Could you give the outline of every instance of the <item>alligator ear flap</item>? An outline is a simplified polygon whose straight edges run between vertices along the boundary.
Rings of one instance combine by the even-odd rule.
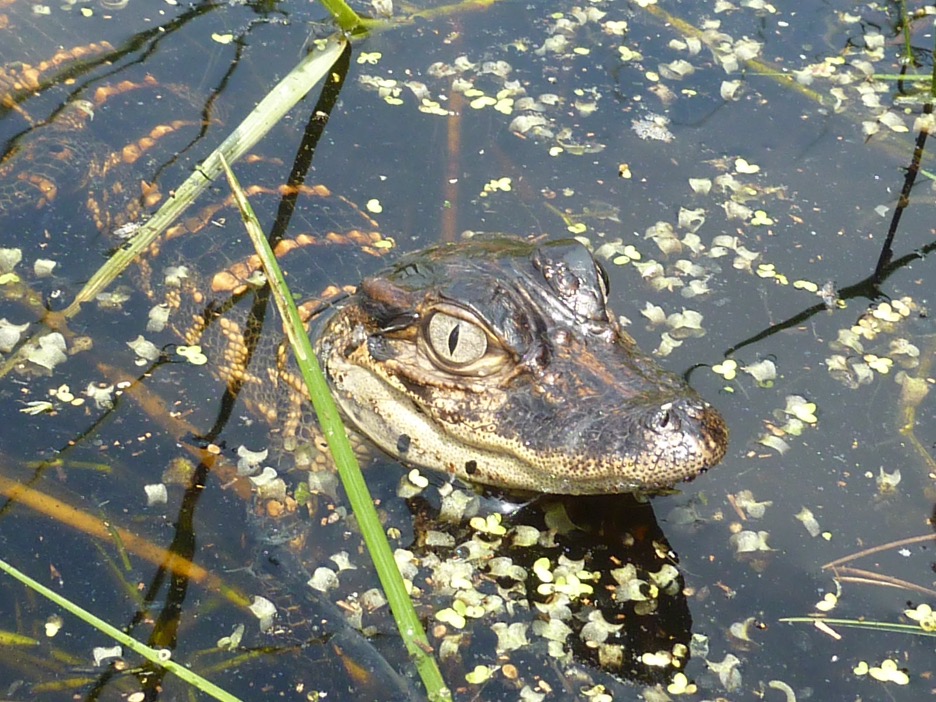
[[[380,331],[385,334],[403,330],[411,327],[418,323],[420,316],[418,312],[409,312],[387,319],[381,321]]]
[[[416,296],[409,291],[393,283],[385,277],[367,277],[360,282],[359,291],[366,297],[374,301],[398,307],[414,307]]]
[[[371,277],[363,280],[358,289],[358,293],[361,297],[361,305],[369,316],[376,321],[377,326],[384,332],[394,331],[406,328],[418,321],[419,315],[416,308],[422,297],[394,284],[385,278]]]

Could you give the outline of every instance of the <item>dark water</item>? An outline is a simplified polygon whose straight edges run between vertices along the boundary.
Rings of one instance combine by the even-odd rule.
[[[643,349],[659,348],[665,324],[651,328],[642,312],[648,303],[671,313],[698,311],[702,326],[662,360],[720,408],[732,430],[732,448],[719,468],[646,507],[624,498],[578,500],[562,505],[577,529],[539,549],[497,548],[534,578],[534,559],[568,557],[604,574],[594,596],[574,605],[574,632],[553,655],[534,621],[549,617],[524,603],[549,600],[480,568],[470,571],[492,610],[459,628],[431,616],[457,599],[429,558],[451,559],[456,549],[414,541],[427,522],[459,543],[480,541],[475,527],[436,523],[439,481],[408,505],[393,494],[406,469],[378,458],[367,474],[398,546],[422,558],[416,577],[434,646],[460,651],[441,666],[458,699],[661,699],[678,668],[641,661],[641,653],[688,647],[679,664],[704,699],[783,699],[782,681],[800,699],[919,699],[932,688],[932,638],[832,625],[841,638],[783,617],[808,617],[827,593],[839,594],[831,617],[913,625],[904,610],[933,602],[933,394],[916,407],[911,436],[897,372],[933,385],[932,260],[912,254],[933,248],[933,189],[921,174],[895,230],[892,263],[872,279],[913,154],[919,106],[894,107],[897,84],[865,81],[865,71],[898,72],[897,14],[848,3],[757,8],[665,3],[647,8],[608,1],[578,9],[505,2],[385,31],[355,44],[344,81],[325,101],[311,95],[255,149],[263,161],[238,167],[241,180],[271,187],[287,181],[304,135],[319,135],[306,183],[326,185],[332,197],[300,197],[286,235],[370,228],[370,216],[403,252],[467,230],[584,238],[608,261],[613,305]],[[273,546],[261,569],[243,493],[217,463],[168,490],[168,504],[147,507],[144,490],[199,443],[185,432],[215,428],[224,459],[239,445],[267,446],[267,429],[238,403],[223,424],[222,390],[207,369],[178,361],[137,365],[126,343],[142,333],[162,348],[174,339],[145,331],[149,303],[127,276],[128,302],[116,310],[90,304],[68,326],[70,351],[90,336],[94,348],[74,354],[47,376],[10,374],[0,384],[4,494],[0,527],[2,558],[144,641],[172,649],[172,656],[244,699],[315,699],[409,699],[418,687],[384,609],[364,617],[369,639],[344,625],[335,606],[377,585],[352,527],[314,522],[311,571],[344,549],[358,570],[341,572],[339,590],[313,598],[290,576],[292,555]],[[95,107],[85,143],[112,152],[161,124],[184,122],[136,163],[116,170],[128,187],[157,179],[163,194],[171,192],[327,28],[315,5],[131,5],[118,11],[90,4],[40,15],[22,0],[0,9],[0,61],[37,63],[60,48],[106,41],[111,45],[0,108],[0,146],[13,152],[72,99],[94,99],[96,89],[152,76],[157,86],[117,95]],[[187,688],[173,677],[146,671],[125,651],[127,671],[93,664],[91,649],[110,642],[68,615],[54,639],[42,627],[58,609],[4,578],[0,630],[33,636],[35,644],[7,645],[0,661],[0,691],[8,699],[117,699],[142,690],[148,699],[181,699]],[[23,250],[15,270],[51,309],[62,309],[116,244],[88,219],[84,201],[100,184],[81,182],[80,168],[53,202],[40,210],[1,203],[0,246]],[[190,557],[208,573],[244,593],[305,598],[304,612],[284,618],[319,625],[294,637],[263,635],[243,605],[219,596],[217,581],[173,575],[113,538],[82,533],[58,504],[29,502],[10,480],[78,507],[95,523],[121,527]],[[305,293],[356,281],[380,262],[340,246],[290,271],[290,282]],[[650,615],[622,599],[607,573],[633,562],[641,577],[677,560],[682,579]],[[190,261],[190,248],[168,248],[169,263],[189,262],[208,271],[249,251],[234,216],[211,225],[211,255]],[[137,375],[166,405],[154,411],[124,393],[112,409],[70,404],[90,382],[109,384]],[[609,665],[578,637],[593,605],[626,626],[609,638],[627,662]],[[862,583],[822,565],[869,547],[918,536],[923,539],[859,559]],[[777,376],[761,384],[742,371],[731,381],[713,372],[728,353],[741,367],[772,360]],[[497,652],[496,622],[528,624],[528,645]],[[878,668],[888,658],[908,675],[906,685],[854,672],[861,661]],[[830,309],[795,281],[833,282],[844,298]],[[36,309],[6,294],[0,316],[20,324],[38,319]],[[770,75],[815,67],[810,96]],[[789,424],[789,396],[816,404],[798,436]],[[279,196],[257,197],[254,204],[267,228],[282,210]],[[766,550],[739,553],[738,532],[765,532]],[[545,529],[547,504],[504,519]],[[910,37],[921,58],[934,41],[926,21]],[[678,244],[644,236],[658,221],[673,225]],[[242,649],[215,648],[240,623],[246,628]],[[31,270],[36,258],[57,260],[53,276],[37,278]],[[708,31],[696,52],[677,21]],[[760,517],[743,507],[742,490],[768,505]],[[847,335],[873,309],[878,316],[863,338]],[[723,68],[739,50],[766,63]],[[819,523],[814,537],[796,517],[805,506]],[[465,681],[478,664],[493,671],[485,684]],[[887,491],[875,479],[897,469],[901,482]],[[21,412],[33,401],[50,401],[53,413]],[[422,97],[459,118],[418,110]],[[478,92],[455,96],[457,81],[471,81]],[[524,96],[538,99],[538,111],[519,111]],[[717,671],[729,655],[738,661],[734,674]],[[638,263],[623,263],[628,244],[641,253]],[[495,612],[493,596],[518,604]],[[187,421],[189,428],[159,420],[169,414]],[[510,190],[484,188],[505,177]],[[896,588],[866,581],[887,575]],[[922,169],[933,169],[924,141]],[[220,184],[204,201],[225,196]],[[365,213],[373,198],[383,211]]]

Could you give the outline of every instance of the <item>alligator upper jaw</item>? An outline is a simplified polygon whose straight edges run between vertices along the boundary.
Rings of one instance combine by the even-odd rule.
[[[604,494],[659,489],[692,479],[722,461],[728,445],[728,428],[719,413],[687,389],[688,396],[647,403],[615,403],[607,396],[573,400],[556,405],[533,392],[517,392],[498,412],[489,435],[454,424],[441,429],[490,454],[487,458],[493,464],[475,473],[493,476],[484,482],[495,484],[508,477],[517,488],[562,494]],[[511,421],[497,421],[508,416]]]
[[[563,402],[559,407],[547,401],[530,386],[488,395],[500,408],[488,413],[460,404],[451,388],[446,395],[448,412],[436,411],[442,404],[430,400],[436,390],[384,375],[339,354],[332,354],[326,362],[340,406],[353,423],[382,449],[402,461],[444,472],[467,482],[488,485],[502,490],[559,494],[613,494],[666,487],[693,478],[722,460],[727,444],[727,428],[717,411],[693,395],[638,406],[609,402],[607,397]]]
[[[569,494],[615,493],[665,487],[691,479],[722,461],[728,446],[728,428],[720,414],[677,375],[662,368],[615,328],[614,334],[597,337],[568,334],[566,344],[551,343],[547,366],[514,378],[500,391],[501,404],[482,413],[463,412],[460,417],[479,427],[486,418],[492,437],[463,435],[463,439],[487,446],[501,445],[532,468],[523,478],[541,491]],[[445,429],[459,434],[457,425]]]

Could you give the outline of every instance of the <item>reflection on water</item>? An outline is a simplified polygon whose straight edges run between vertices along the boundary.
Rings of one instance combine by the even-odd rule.
[[[903,610],[934,601],[927,540],[872,554],[834,574],[821,566],[870,545],[932,533],[933,333],[927,295],[932,196],[918,179],[897,224],[890,263],[871,281],[912,154],[922,107],[893,106],[901,86],[867,77],[898,70],[893,11],[847,4],[800,7],[605,3],[537,9],[502,3],[386,31],[356,44],[344,81],[308,100],[238,168],[266,227],[285,239],[332,233],[338,247],[303,246],[289,279],[304,296],[357,282],[387,257],[468,230],[585,238],[610,269],[613,307],[631,320],[630,333],[716,403],[731,427],[734,445],[722,466],[676,493],[639,504],[629,498],[541,501],[500,517],[459,486],[413,487],[403,467],[376,459],[368,476],[447,679],[459,699],[674,698],[693,683],[706,696],[754,699],[787,685],[797,697],[918,699],[932,670],[931,649],[910,636],[833,627],[840,640],[809,625],[779,623],[837,595],[830,617],[915,623]],[[277,442],[243,399],[226,398],[209,365],[194,366],[177,354],[178,336],[151,324],[155,302],[140,290],[172,269],[206,279],[249,251],[219,187],[199,202],[174,240],[30,354],[32,360],[2,379],[2,557],[244,698],[277,695],[410,699],[419,693],[340,494],[322,477],[309,513],[257,527],[249,484],[236,477],[237,446],[261,449]],[[115,246],[114,227],[157,207],[299,56],[322,11],[298,5],[130,5],[119,11],[88,5],[70,11],[18,1],[0,8],[0,235],[4,358],[47,309],[61,309]],[[180,695],[179,682],[125,657],[93,666],[92,648],[107,643],[66,614],[56,636],[46,634],[56,610],[4,580],[0,628],[29,638],[5,644],[1,676],[10,699]],[[193,559],[199,568],[175,574],[131,538],[135,534]],[[258,594],[278,603],[280,615],[266,634],[245,605]],[[278,322],[251,298],[260,348],[269,352]],[[910,35],[918,57],[929,51],[931,30],[916,22]],[[306,476],[270,454],[292,487]],[[904,583],[895,591],[866,584],[881,573]],[[147,504],[146,487],[162,483],[168,502]],[[366,251],[351,231],[389,244]],[[210,232],[203,241],[180,236],[188,228]]]

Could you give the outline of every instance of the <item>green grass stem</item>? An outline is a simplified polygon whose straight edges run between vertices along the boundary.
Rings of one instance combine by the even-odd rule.
[[[180,664],[168,659],[165,651],[154,649],[138,641],[57,593],[36,581],[3,560],[0,560],[0,569],[4,572],[67,611],[152,663],[165,669],[201,691],[222,702],[239,702],[239,698],[229,693]]]
[[[451,700],[451,695],[431,654],[432,650],[407,591],[350,443],[339,412],[313,350],[294,301],[276,259],[248,202],[234,174],[221,160],[249,235],[261,260],[288,337],[351,507],[387,598],[403,641],[432,700]]]
[[[366,25],[365,20],[358,15],[344,0],[321,0],[321,4],[326,8],[342,31],[353,34],[362,31],[366,31]]]

